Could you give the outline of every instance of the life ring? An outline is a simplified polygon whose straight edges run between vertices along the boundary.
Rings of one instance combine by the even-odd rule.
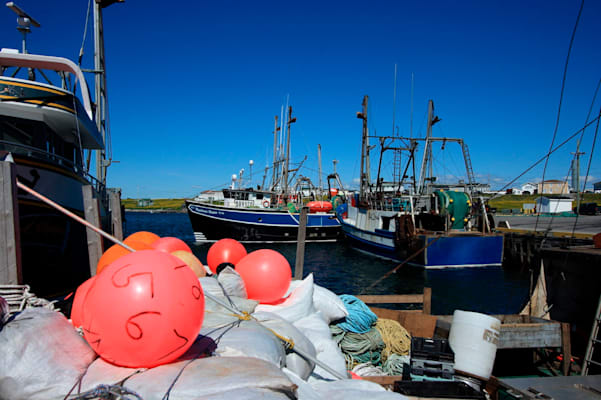
[[[268,200],[264,200],[262,204],[264,208],[269,208],[270,202]]]

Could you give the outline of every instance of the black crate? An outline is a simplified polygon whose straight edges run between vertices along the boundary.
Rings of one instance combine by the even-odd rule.
[[[454,354],[447,339],[433,339],[417,337],[412,337],[411,346],[411,359],[421,359],[442,362],[454,363]]]
[[[432,361],[430,360],[416,359],[412,359],[411,366],[411,374],[417,376],[426,378],[430,378],[453,379],[454,373],[454,363]]]
[[[485,400],[485,395],[463,382],[457,381],[421,381],[395,381],[393,391],[408,396],[447,399],[466,399]]]

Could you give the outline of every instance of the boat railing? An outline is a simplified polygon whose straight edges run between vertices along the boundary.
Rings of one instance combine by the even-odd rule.
[[[105,188],[96,178],[84,171],[81,165],[77,165],[73,161],[56,154],[42,150],[38,148],[22,144],[0,140],[0,149],[16,155],[23,155],[35,159],[48,161],[59,166],[70,170],[74,173],[89,181],[93,185],[96,190],[104,195]]]

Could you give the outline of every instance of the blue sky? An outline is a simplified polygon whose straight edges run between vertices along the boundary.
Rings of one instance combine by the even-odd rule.
[[[149,0],[115,4],[104,10],[105,33],[113,156],[118,161],[108,169],[108,184],[123,189],[123,197],[190,197],[204,189],[220,189],[253,159],[253,184],[260,183],[264,167],[271,159],[273,120],[289,97],[297,122],[292,125],[292,162],[297,162],[308,156],[303,173],[317,182],[317,145],[321,143],[324,174],[332,171],[332,160],[339,160],[337,170],[348,186],[358,179],[362,122],[355,117],[364,95],[370,95],[370,129],[380,134],[392,134],[394,67],[397,63],[397,89],[395,123],[401,135],[410,135],[411,73],[414,77],[413,135],[424,136],[427,102],[431,98],[442,121],[434,127],[434,136],[461,137],[468,143],[474,170],[480,181],[500,189],[548,151],[555,125],[565,59],[580,2],[538,1],[323,2],[234,1],[164,2]],[[599,49],[601,6],[598,2],[586,1],[571,56],[556,144],[583,127],[601,71],[601,53]],[[76,61],[82,39],[87,1],[48,2],[37,0],[20,0],[18,4],[43,24],[29,36],[28,49],[33,53],[65,56]],[[0,11],[0,47],[21,47],[13,12],[4,7]],[[546,179],[563,179],[569,171],[570,154],[576,147],[575,140],[550,158]],[[445,158],[439,175],[461,176],[460,152]],[[594,124],[582,141],[581,175],[585,175],[594,132]],[[601,150],[598,145],[592,163],[588,185],[601,179]],[[542,164],[516,182],[536,181],[542,177]],[[91,47],[87,46],[83,66],[92,67]],[[595,117],[601,106],[601,94],[592,109]]]

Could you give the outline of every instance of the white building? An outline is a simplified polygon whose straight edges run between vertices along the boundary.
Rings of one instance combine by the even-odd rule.
[[[540,213],[555,213],[568,212],[572,211],[572,205],[573,199],[569,198],[556,198],[540,197],[536,199],[536,211]]]
[[[521,186],[521,193],[519,194],[526,194],[523,192],[528,192],[528,194],[534,194],[537,190],[538,189],[537,185],[531,183],[527,183]]]

